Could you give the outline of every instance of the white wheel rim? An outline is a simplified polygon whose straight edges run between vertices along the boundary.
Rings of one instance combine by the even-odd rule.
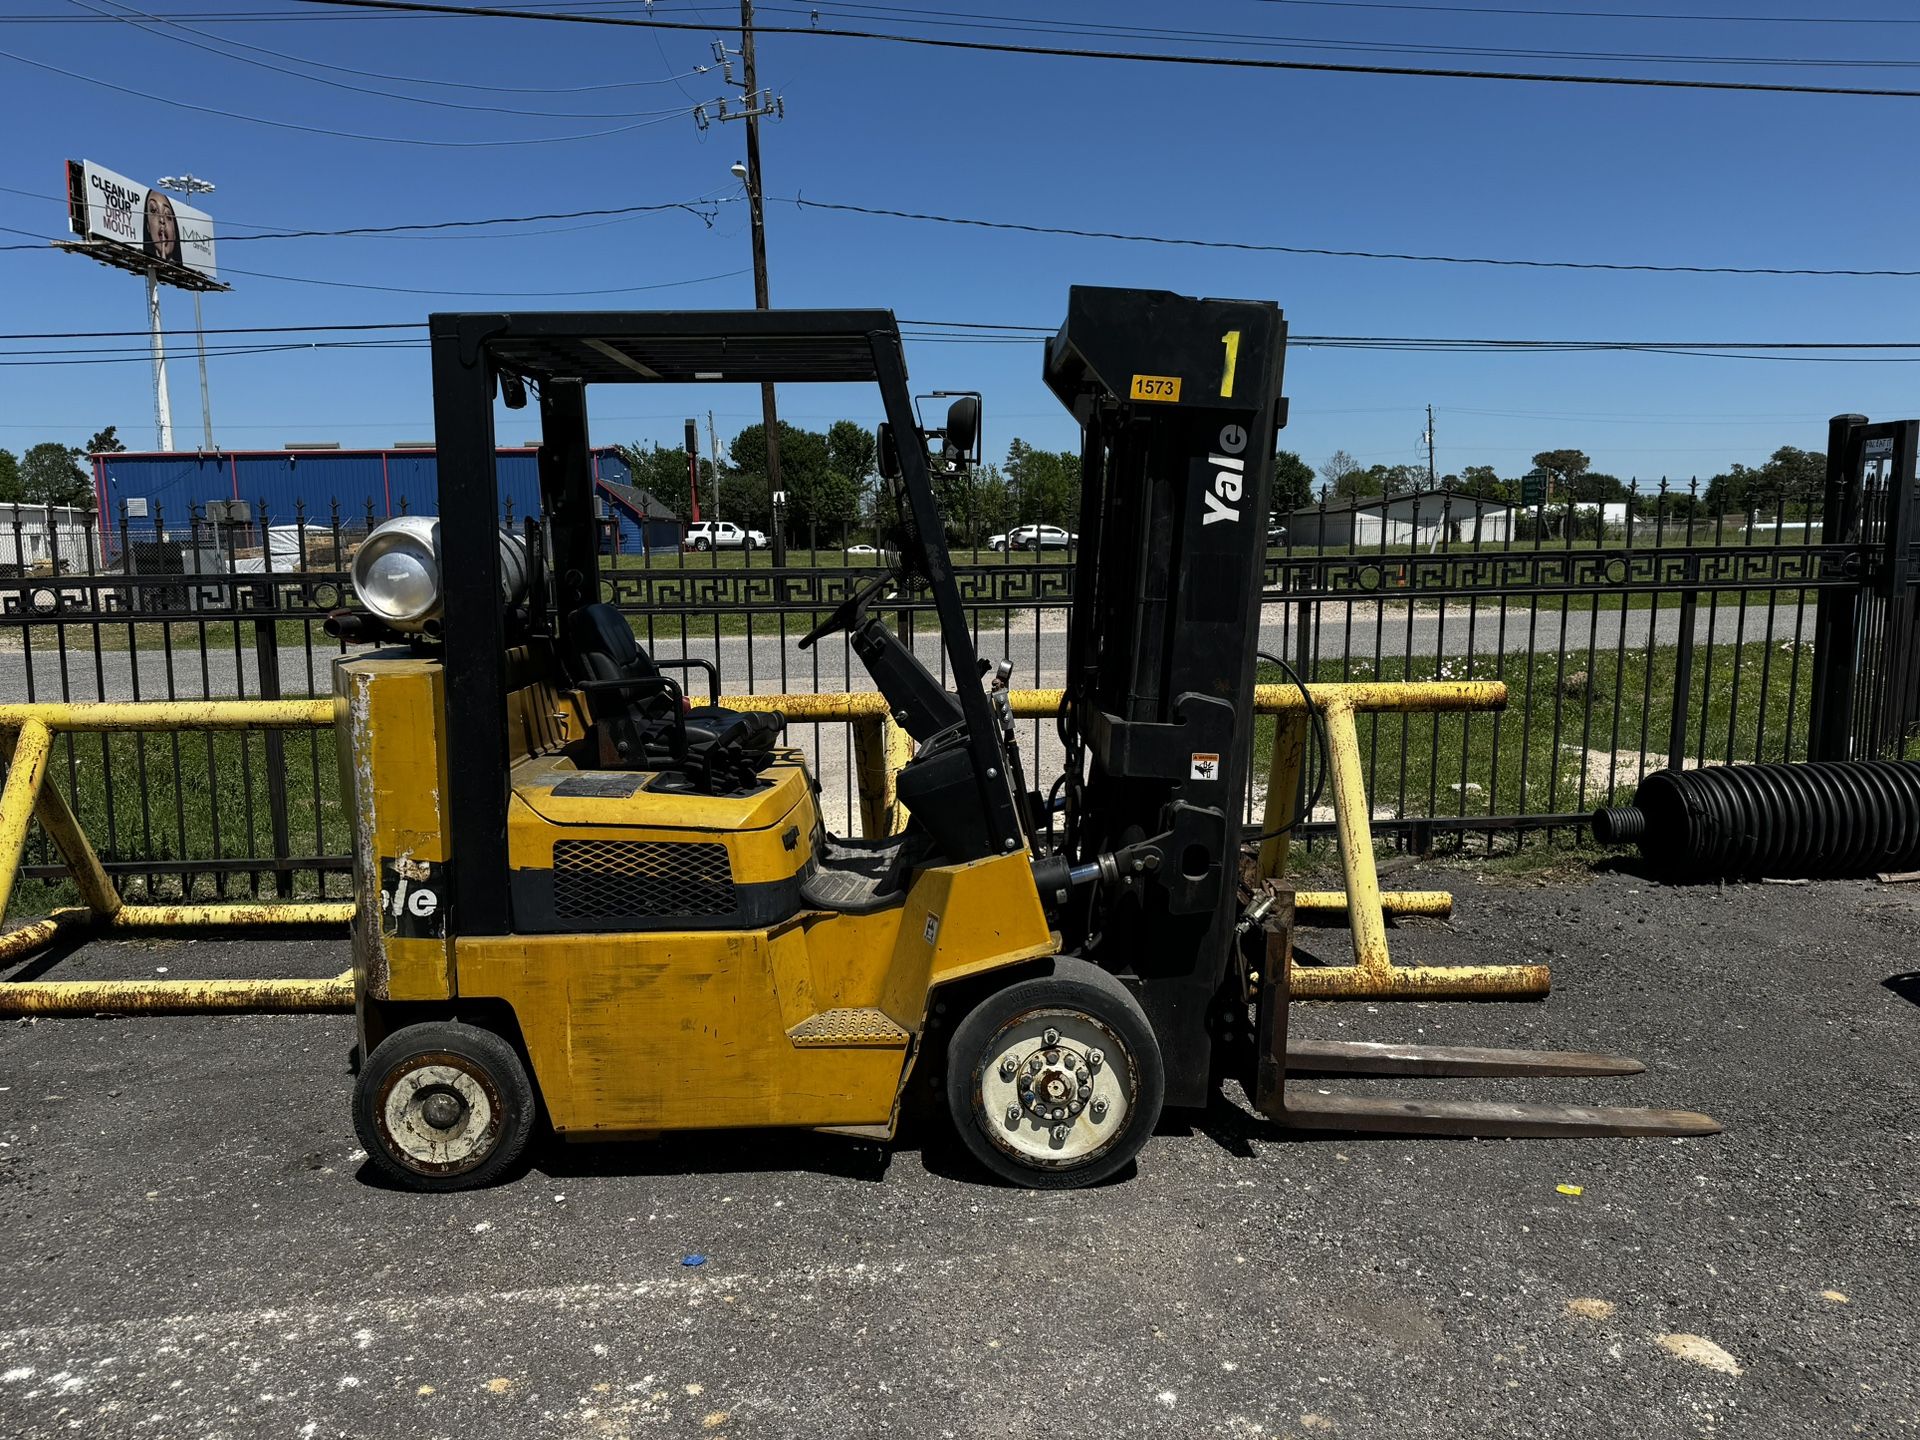
[[[1127,1130],[1136,1096],[1137,1078],[1131,1056],[1117,1035],[1092,1017],[1073,1009],[1037,1009],[1013,1018],[989,1042],[976,1082],[978,1124],[996,1147],[1022,1163],[1037,1168],[1071,1169],[1091,1162],[1111,1148]]]
[[[475,1073],[455,1064],[445,1063],[447,1057],[415,1064],[396,1073],[388,1082],[380,1107],[384,1134],[395,1157],[413,1171],[441,1175],[464,1172],[480,1164],[492,1150],[500,1135],[499,1115],[488,1086]],[[447,1097],[457,1102],[458,1114],[449,1124],[434,1124],[437,1113],[447,1109]]]

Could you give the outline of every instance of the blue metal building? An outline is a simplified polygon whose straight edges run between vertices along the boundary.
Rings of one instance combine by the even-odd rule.
[[[253,524],[290,525],[302,518],[315,526],[339,525],[357,531],[374,521],[405,513],[433,514],[437,505],[437,457],[430,447],[400,447],[381,449],[302,448],[265,451],[129,452],[93,455],[95,497],[108,547],[123,518],[133,530],[184,526],[211,502],[241,501],[249,507]],[[614,447],[596,447],[592,453],[597,498],[608,527],[604,547],[625,553],[678,549],[684,529],[670,509],[646,492],[632,488],[630,468]],[[497,473],[504,514],[517,518],[539,513],[536,448],[516,447],[497,450]]]

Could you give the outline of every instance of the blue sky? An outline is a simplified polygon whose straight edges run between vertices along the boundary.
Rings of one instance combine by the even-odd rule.
[[[763,130],[773,303],[891,306],[901,317],[1055,325],[1074,281],[1278,300],[1296,333],[1716,340],[1914,340],[1920,280],[1610,274],[1259,255],[993,232],[795,209],[790,196],[1043,224],[1360,249],[1668,263],[1918,268],[1911,142],[1920,101],[1696,92],[1227,70],[958,52],[773,34],[760,40],[761,80],[786,98],[786,119]],[[349,84],[481,108],[456,110],[331,88],[120,24],[0,23],[0,50],[137,91],[131,95],[0,57],[0,224],[41,237],[63,234],[62,162],[84,157],[142,181],[187,170],[219,183],[210,201],[234,291],[205,300],[209,327],[421,320],[431,309],[751,305],[746,209],[728,167],[743,154],[740,125],[696,129],[686,110],[723,93],[706,34],[492,21],[313,13],[276,23],[193,22],[208,40],[390,75],[516,88],[514,93],[359,77],[249,51],[247,57]],[[1459,355],[1295,348],[1286,363],[1293,421],[1282,442],[1317,465],[1338,446],[1366,463],[1414,461],[1431,402],[1442,472],[1482,463],[1518,475],[1534,450],[1576,445],[1619,476],[1705,475],[1788,444],[1820,449],[1830,413],[1913,414],[1920,367],[1613,354]],[[946,28],[821,0],[821,24],[1018,40],[976,16],[1025,15],[1325,41],[1908,62],[1839,69],[1262,50],[1265,55],[1453,66],[1684,75],[1920,88],[1920,25],[1709,23],[1209,0],[1183,5],[968,2]],[[428,375],[422,351],[369,348],[212,359],[216,440],[235,449],[322,438],[372,446],[431,435]],[[153,444],[149,370],[135,363],[0,367],[0,447],[83,438],[110,422],[135,449]],[[983,389],[991,452],[1016,436],[1055,448],[1074,444],[1073,424],[1041,385],[1036,345],[914,343],[908,353],[916,389]],[[140,281],[72,255],[0,252],[0,332],[131,330],[144,321]],[[250,227],[337,227],[706,200],[712,221],[678,211],[581,228],[578,221],[477,238],[237,240]],[[758,416],[754,392],[630,389],[591,397],[596,441],[678,440],[681,416],[714,408],[723,437]],[[1807,0],[1583,0],[1573,8],[1785,16],[1823,12]],[[870,394],[786,387],[781,414],[798,424],[876,417]],[[178,442],[198,440],[199,398],[190,342],[175,342],[170,374]],[[301,13],[289,0],[137,0],[146,14]],[[15,0],[0,16],[132,13],[117,0]],[[386,294],[352,285],[474,292],[661,288],[586,297]],[[192,112],[162,99],[385,139],[351,139]],[[514,141],[631,125],[622,133],[550,144],[426,146],[395,140]],[[716,22],[737,10],[658,0],[657,18]],[[1848,17],[1915,18],[1898,0],[1844,0]],[[805,4],[767,0],[763,24],[807,24]],[[1033,37],[1041,42],[1144,50],[1170,41]],[[535,434],[524,413],[501,418],[503,444]],[[167,293],[168,324],[191,324],[191,298]],[[622,118],[546,118],[497,113],[498,106]]]

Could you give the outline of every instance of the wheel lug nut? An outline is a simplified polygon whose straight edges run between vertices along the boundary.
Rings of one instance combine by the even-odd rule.
[[[1069,1108],[1071,1114],[1078,1115],[1081,1111],[1083,1107],[1083,1103],[1076,1100]]]
[[[1108,1106],[1106,1099],[1093,1099],[1088,1112],[1091,1119],[1096,1123],[1102,1121],[1106,1114]]]
[[[1087,1054],[1087,1062],[1090,1069],[1098,1070],[1104,1062],[1104,1055],[1102,1050],[1096,1048],[1091,1050]]]
[[[1036,1055],[1029,1060],[1027,1068],[1030,1073],[1037,1074],[1042,1068],[1043,1062],[1040,1056]]]
[[[1020,1121],[1023,1111],[1019,1105],[1012,1105],[1007,1108],[1006,1117],[1007,1123],[1012,1126]]]
[[[1083,1083],[1078,1090],[1078,1096],[1083,1101],[1087,1099],[1091,1096],[1091,1085]]]
[[[1059,1040],[1059,1033],[1056,1029],[1049,1027],[1044,1031],[1042,1039],[1045,1046],[1051,1047],[1057,1045]]]
[[[1010,1056],[1002,1060],[1000,1067],[1000,1073],[1004,1079],[1012,1079],[1019,1069],[1017,1059]]]
[[[1056,1049],[1050,1049],[1045,1052],[1045,1063],[1050,1066],[1058,1065],[1060,1061],[1060,1052]]]
[[[1051,1139],[1055,1145],[1063,1145],[1066,1139],[1068,1132],[1066,1125],[1062,1124],[1054,1126],[1051,1132]]]

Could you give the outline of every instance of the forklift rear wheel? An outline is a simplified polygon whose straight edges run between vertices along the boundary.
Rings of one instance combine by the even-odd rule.
[[[985,998],[955,1029],[948,1051],[947,1082],[950,1113],[962,1140],[975,1157],[998,1177],[1031,1188],[1062,1189],[1092,1185],[1117,1173],[1138,1153],[1158,1121],[1164,1094],[1164,1067],[1157,1042],[1140,1004],[1120,982],[1099,967],[1078,959],[1057,957],[1051,974],[1021,981]]]
[[[481,1187],[496,1181],[522,1156],[533,1131],[538,1106],[526,1068],[512,1046],[496,1034],[469,1024],[433,1022],[406,1026],[383,1039],[362,1065],[355,1089],[354,1118],[359,1139],[378,1171],[397,1185],[420,1191],[450,1191]]]

